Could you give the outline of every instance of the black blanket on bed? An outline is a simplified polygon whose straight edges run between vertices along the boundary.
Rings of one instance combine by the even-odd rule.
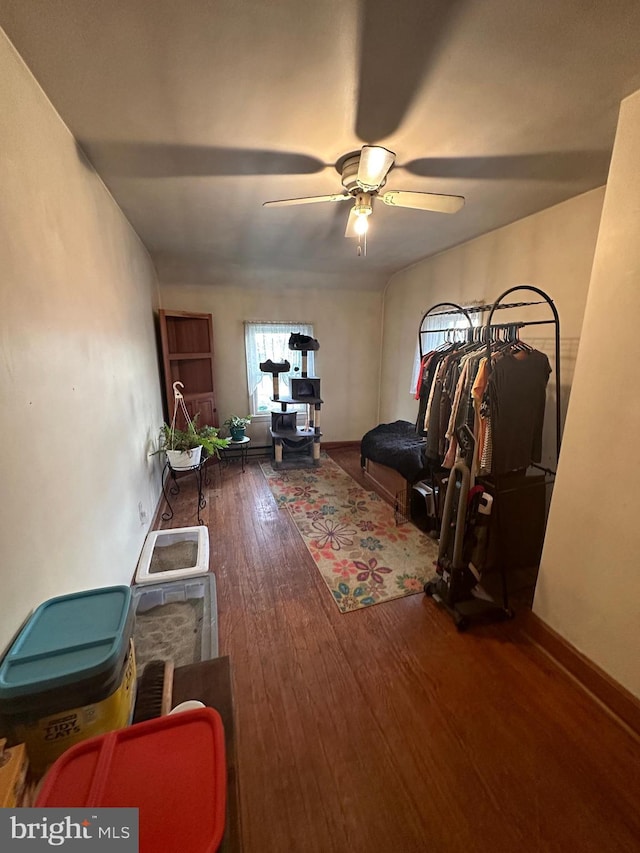
[[[416,433],[415,424],[405,421],[397,421],[389,424],[381,424],[366,433],[361,441],[361,456],[396,470],[411,483],[416,482],[424,476],[427,464],[424,452],[427,444]]]

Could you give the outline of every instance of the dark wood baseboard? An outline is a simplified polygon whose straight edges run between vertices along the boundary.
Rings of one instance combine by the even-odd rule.
[[[165,510],[164,503],[165,501],[163,491],[161,490],[150,527],[149,528],[149,532],[156,530],[161,529],[162,525],[162,514]]]
[[[590,693],[605,706],[607,710],[629,727],[640,738],[640,700],[628,691],[531,611],[522,611],[517,617],[522,620],[523,630],[530,640],[536,644],[578,681],[580,685]]]
[[[360,441],[336,441],[334,442],[323,442],[321,446],[323,450],[324,449],[328,451],[332,450],[345,449],[355,449],[359,450],[360,446]]]

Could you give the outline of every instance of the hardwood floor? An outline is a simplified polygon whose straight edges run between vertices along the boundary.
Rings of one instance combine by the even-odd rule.
[[[244,850],[248,853],[377,853],[522,851],[604,852],[640,850],[640,741],[613,718],[521,633],[518,622],[476,626],[460,635],[448,615],[421,594],[341,615],[286,511],[277,508],[256,460],[249,461],[244,472],[234,462],[214,473],[202,517],[210,529],[211,565],[217,579],[220,655],[230,655],[236,708],[238,765]],[[194,492],[186,481],[169,526],[196,525]],[[336,450],[330,455],[362,483],[356,450]]]

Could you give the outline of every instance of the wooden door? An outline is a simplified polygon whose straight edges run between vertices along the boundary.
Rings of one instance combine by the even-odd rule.
[[[192,418],[199,413],[198,425],[219,426],[215,399],[213,365],[213,330],[212,315],[160,309],[159,314],[164,375],[166,411],[168,422],[172,418],[174,407],[173,383],[178,380],[184,384],[182,390],[187,410]],[[179,411],[176,424],[180,428],[185,428],[184,418]]]

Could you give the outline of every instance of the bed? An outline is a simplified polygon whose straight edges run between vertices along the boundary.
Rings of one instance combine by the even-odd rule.
[[[394,506],[400,498],[405,506],[409,505],[412,485],[430,476],[425,456],[425,440],[416,434],[415,424],[402,420],[387,424],[380,424],[365,434],[361,441],[361,464],[364,476],[373,482]]]
[[[437,498],[443,483],[443,474],[436,460],[427,460],[426,453],[427,446],[425,438],[416,432],[416,424],[405,420],[398,420],[391,423],[380,424],[365,434],[361,441],[361,464],[365,478],[369,479],[387,499],[397,508],[401,505],[405,515],[415,521],[428,500],[427,494],[423,491],[421,499],[413,500],[420,492],[412,487],[421,481],[430,484],[430,493],[434,502],[427,512],[435,514],[437,507]],[[443,343],[466,339],[467,328],[472,329],[473,323],[467,309],[453,302],[442,302],[434,305],[422,316],[418,329],[419,356],[421,362],[426,353],[437,350]],[[417,420],[421,417],[419,409]]]

